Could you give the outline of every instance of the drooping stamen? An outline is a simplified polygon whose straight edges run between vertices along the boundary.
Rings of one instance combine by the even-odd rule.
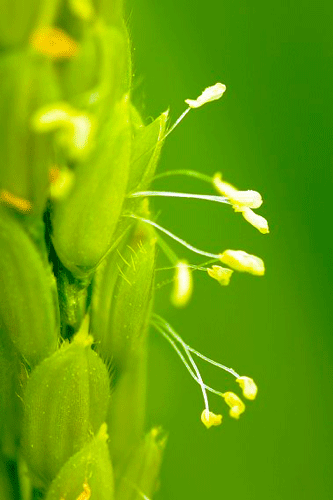
[[[205,356],[199,352],[194,349],[183,341],[183,340],[165,320],[157,314],[153,314],[153,318],[161,322],[172,336],[176,340],[186,349],[205,361],[219,368],[220,368],[234,376],[237,380],[241,376],[234,370]]]
[[[174,269],[176,266],[179,260],[180,260],[177,255],[165,241],[160,235],[158,235],[157,240],[157,242],[160,248],[173,266],[167,269]]]
[[[218,260],[220,259],[220,255],[219,254],[215,254],[203,251],[191,245],[184,240],[178,237],[166,229],[154,222],[148,219],[143,218],[133,214],[129,214],[131,215],[123,215],[123,217],[127,217],[136,219],[151,225],[157,229],[161,231],[185,247],[197,254],[209,257],[210,258]]]
[[[213,178],[207,175],[193,170],[189,170],[185,169],[186,170],[177,170],[169,171],[158,174],[153,177],[153,181],[154,180],[166,177],[175,176],[186,176],[194,178],[198,178],[197,179],[207,183],[212,184]]]
[[[152,324],[155,328],[172,346],[182,360],[184,364],[193,378],[198,382],[201,388],[203,396],[206,411],[209,412],[209,406],[208,399],[206,391],[206,386],[204,383],[199,370],[193,359],[191,355],[186,352],[188,356],[190,362],[195,372],[194,373],[183,355],[175,343],[163,329],[160,325],[152,321]],[[156,319],[164,321],[159,316],[155,315]]]
[[[192,109],[200,107],[208,102],[220,99],[227,88],[224,84],[218,83],[213,86],[207,87],[202,93],[196,100],[186,99],[185,101],[189,106],[179,117],[175,122],[169,129],[162,137],[158,139],[157,144],[165,140],[173,131],[189,112]],[[155,149],[156,145],[144,152],[143,154],[146,154]],[[136,161],[140,158],[138,158],[134,161]]]
[[[179,198],[198,199],[211,201],[220,203],[231,204],[226,197],[210,195],[206,195],[187,193],[174,192],[164,191],[142,191],[140,192],[133,193],[127,196],[130,198],[143,197],[168,197]]]

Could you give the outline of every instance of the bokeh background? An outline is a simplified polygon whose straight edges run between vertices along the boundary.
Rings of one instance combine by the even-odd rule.
[[[332,241],[331,237],[332,189],[332,118],[333,8],[331,2],[294,1],[176,0],[127,0],[127,13],[134,49],[135,99],[148,121],[170,106],[173,122],[185,108],[184,99],[197,97],[205,87],[220,81],[227,85],[227,92],[220,101],[191,112],[166,141],[159,171],[187,168],[210,174],[220,170],[228,181],[241,188],[261,191],[265,202],[260,211],[270,222],[271,234],[262,235],[226,206],[196,201],[161,199],[153,201],[159,222],[196,246],[216,253],[226,248],[242,249],[260,256],[265,260],[267,272],[264,278],[235,274],[229,288],[223,288],[202,273],[195,274],[195,292],[191,303],[184,311],[175,311],[168,303],[170,286],[157,291],[156,308],[194,348],[256,379],[259,386],[258,400],[250,404],[239,421],[230,420],[222,400],[211,397],[211,409],[225,414],[223,426],[206,430],[199,419],[203,406],[200,391],[168,344],[151,331],[149,407],[148,424],[162,424],[169,434],[158,500],[225,498],[253,500],[328,499],[333,498],[332,475]],[[209,186],[188,178],[168,178],[154,182],[155,188],[211,193]],[[237,390],[231,376],[201,365],[206,380],[223,390]],[[170,243],[178,255],[195,263],[201,261],[176,244]],[[160,272],[157,282],[169,277]]]

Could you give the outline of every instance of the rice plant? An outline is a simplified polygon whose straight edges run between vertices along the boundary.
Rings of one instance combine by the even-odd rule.
[[[147,348],[149,326],[160,333],[173,348],[203,393],[203,408],[198,409],[198,419],[208,428],[222,424],[222,415],[211,411],[207,394],[215,393],[225,401],[232,418],[238,419],[245,409],[243,399],[232,391],[221,392],[204,383],[196,362],[198,357],[236,378],[245,399],[254,400],[258,389],[253,379],[206,357],[185,342],[169,323],[154,310],[156,245],[165,256],[172,286],[171,300],[175,307],[185,307],[192,293],[194,272],[203,272],[226,287],[235,271],[261,276],[265,273],[263,260],[242,250],[223,249],[217,254],[197,248],[158,224],[149,206],[150,197],[190,197],[223,204],[237,212],[262,233],[268,233],[267,221],[255,212],[263,201],[256,191],[240,191],[216,174],[210,178],[198,172],[182,170],[156,174],[157,163],[166,138],[190,111],[222,97],[227,87],[220,83],[207,87],[197,99],[186,99],[185,111],[172,126],[166,111],[149,124],[131,102],[131,48],[121,0],[5,0],[0,22],[0,156],[0,489],[1,500],[122,500],[151,499],[156,491],[167,436],[161,428],[147,429],[145,423]],[[200,194],[157,191],[152,188],[153,180],[164,175],[184,175],[197,177],[216,194]],[[206,259],[202,264],[193,264],[177,257],[175,245],[181,245]]]

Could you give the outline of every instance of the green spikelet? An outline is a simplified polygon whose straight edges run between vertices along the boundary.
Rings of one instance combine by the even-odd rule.
[[[107,444],[107,425],[103,423],[96,437],[88,443],[77,453],[68,460],[52,483],[45,500],[57,500],[61,499],[74,500],[81,498],[85,500],[114,500],[114,482],[112,465],[110,459]]]
[[[167,440],[166,435],[158,428],[153,428],[144,438],[140,444],[134,449],[126,464],[122,468],[117,471],[116,488],[117,500],[138,500],[145,497],[151,498],[158,488],[159,482],[159,474],[164,450]]]
[[[22,444],[23,452],[29,466],[34,473],[44,484],[48,484],[56,475],[68,459],[82,448],[98,430],[101,424],[105,420],[109,399],[109,381],[107,369],[97,354],[91,350],[92,338],[80,330],[71,344],[66,343],[52,356],[43,361],[33,372],[28,382],[24,396],[25,411],[22,434]]]
[[[53,243],[56,251],[60,259],[69,270],[79,277],[84,276],[93,270],[105,255],[112,244],[112,237],[120,215],[127,184],[130,156],[131,141],[129,123],[129,106],[128,97],[126,95],[116,106],[112,117],[99,139],[91,160],[78,165],[75,171],[76,181],[72,191],[66,199],[55,204],[52,211]]]
[[[44,262],[36,246],[15,217],[2,207],[0,208],[0,313],[4,331],[30,366],[33,366],[56,350],[58,342],[57,301],[55,294],[55,281],[48,264]]]
[[[148,227],[138,224],[124,245],[112,253],[96,275],[91,310],[91,327],[96,339],[96,348],[113,366],[115,379],[113,396],[108,415],[111,454],[116,464],[124,460],[143,435],[145,408],[145,391],[147,344],[147,330],[151,309],[155,259],[155,235]]]

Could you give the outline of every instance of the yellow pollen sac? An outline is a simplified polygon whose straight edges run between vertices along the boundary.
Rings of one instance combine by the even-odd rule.
[[[41,109],[34,115],[32,122],[33,128],[38,132],[43,133],[59,130],[59,141],[71,149],[71,152],[74,156],[83,152],[86,148],[89,142],[89,139],[92,134],[92,122],[90,117],[86,114],[80,114],[79,111],[73,108],[66,103],[59,102],[56,107],[52,106],[53,107],[48,106]]]
[[[256,397],[258,390],[257,386],[251,377],[243,376],[241,377],[236,379],[237,384],[238,383],[242,390],[244,397],[250,400],[254,400]]]
[[[221,83],[217,83],[213,86],[207,87],[202,93],[196,100],[186,99],[185,102],[191,108],[198,108],[207,103],[216,100],[220,99],[224,93],[226,89],[225,85]]]
[[[186,261],[178,261],[176,268],[176,273],[174,283],[174,288],[171,297],[171,301],[175,307],[182,307],[186,306],[190,299],[192,294],[193,286],[192,274],[188,265]]]
[[[218,415],[205,409],[202,413],[201,416],[201,420],[202,422],[206,427],[208,429],[213,426],[217,426],[221,424],[222,422],[222,415]]]
[[[269,233],[269,228],[267,220],[263,217],[257,214],[247,207],[246,207],[238,211],[241,211],[243,216],[245,220],[255,227],[257,229],[263,234],[265,234]]]
[[[15,195],[6,190],[2,189],[1,191],[0,189],[0,201],[1,201],[9,205],[14,208],[23,213],[27,213],[28,212],[32,209],[32,205],[30,201]]]
[[[30,42],[36,51],[48,56],[53,59],[67,59],[76,55],[78,51],[78,45],[71,37],[62,30],[52,26],[38,29],[32,35]]]
[[[226,403],[230,408],[229,415],[233,418],[238,419],[241,414],[245,411],[245,405],[243,402],[237,395],[232,392],[227,392],[222,395]]]
[[[230,184],[226,182],[222,181],[221,175],[220,173],[216,173],[213,178],[213,184],[219,193],[226,197],[233,206],[236,211],[241,211],[242,207],[247,207],[255,209],[260,207],[263,201],[261,196],[259,192],[251,190],[240,191]]]
[[[263,276],[265,273],[265,268],[263,260],[256,256],[252,255],[240,250],[229,250],[224,251],[220,256],[220,261],[224,264],[228,265],[233,269],[240,272],[247,272],[253,275],[259,276]]]
[[[91,491],[90,487],[86,481],[84,484],[83,482],[83,487],[84,491],[77,497],[77,500],[89,500],[91,497]]]
[[[214,265],[210,268],[207,268],[207,272],[209,276],[218,281],[218,282],[221,286],[225,286],[229,285],[231,277],[234,271],[233,270],[216,265]]]

